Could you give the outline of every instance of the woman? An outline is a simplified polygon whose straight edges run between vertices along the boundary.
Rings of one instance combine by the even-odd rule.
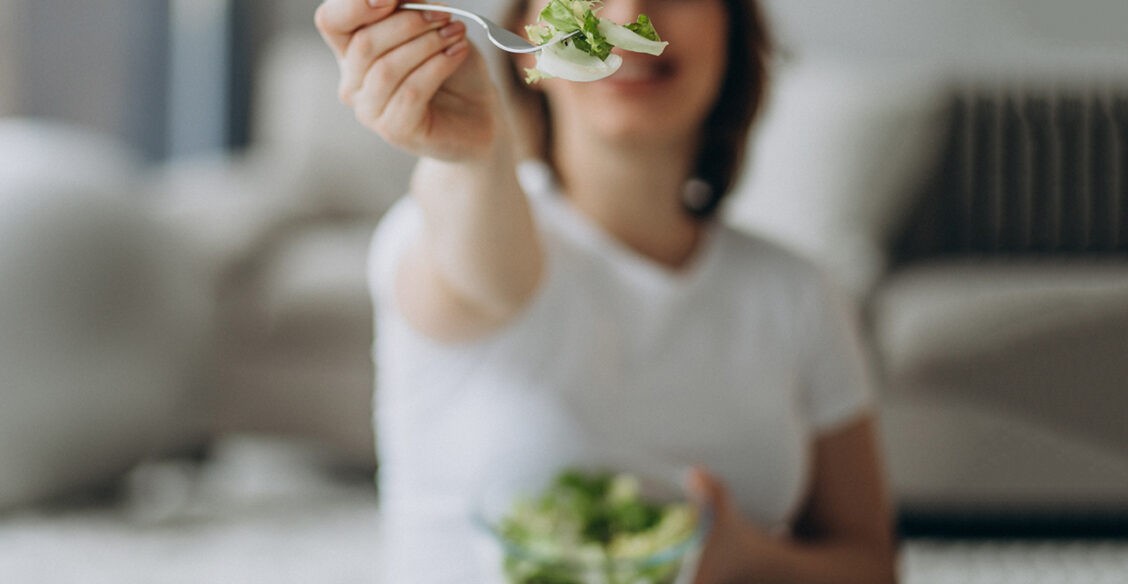
[[[392,582],[483,582],[468,545],[473,533],[465,518],[473,495],[500,466],[543,464],[576,442],[596,443],[694,466],[692,489],[716,514],[695,581],[699,584],[746,582],[889,582],[895,580],[889,504],[882,480],[861,346],[843,304],[813,267],[776,248],[727,228],[711,218],[734,178],[747,132],[764,90],[767,38],[753,0],[607,0],[599,15],[621,23],[647,13],[669,45],[661,57],[625,53],[621,71],[594,84],[549,79],[529,88],[516,84],[512,124],[506,97],[492,83],[481,55],[466,41],[464,25],[439,13],[396,11],[396,0],[328,0],[317,10],[317,26],[341,63],[340,97],[365,125],[394,145],[420,156],[408,197],[386,216],[374,240],[371,272],[377,319],[378,403],[381,493]],[[520,3],[509,19],[532,22],[540,6]],[[517,162],[532,155],[543,163]]]

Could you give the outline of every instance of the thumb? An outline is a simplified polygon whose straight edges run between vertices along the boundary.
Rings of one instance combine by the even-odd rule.
[[[705,468],[700,466],[695,466],[690,469],[687,479],[687,487],[691,498],[703,511],[710,512],[716,517],[723,517],[729,510],[731,506],[731,499],[727,488],[723,482]]]
[[[316,27],[325,41],[333,50],[338,59],[343,58],[353,34],[362,28],[385,18],[395,11],[398,5],[398,0],[325,0],[317,8],[314,16]]]

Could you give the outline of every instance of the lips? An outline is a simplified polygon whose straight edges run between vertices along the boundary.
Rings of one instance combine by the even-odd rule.
[[[674,67],[669,61],[654,59],[630,59],[624,58],[622,65],[616,73],[607,80],[619,83],[650,83],[659,82],[672,77],[674,73]]]

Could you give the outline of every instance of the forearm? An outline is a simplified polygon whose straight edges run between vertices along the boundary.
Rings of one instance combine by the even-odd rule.
[[[410,189],[424,212],[423,236],[404,251],[395,280],[396,302],[407,318],[435,338],[454,339],[477,335],[505,321],[530,298],[538,280],[542,259],[530,212],[516,180],[512,141],[500,99],[483,58],[465,38],[465,25],[441,14],[397,10],[397,3],[356,0],[324,0],[315,17],[319,32],[333,51],[342,72],[338,90],[342,101],[352,108],[358,120],[391,144],[421,157]]]
[[[759,584],[891,584],[897,581],[894,553],[890,545],[882,543],[867,543],[859,541],[842,541],[808,542],[791,538],[777,539],[773,538],[755,544],[756,550],[750,554],[746,573],[737,581]]]
[[[419,270],[429,273],[430,285],[441,289],[435,301],[451,303],[453,310],[480,314],[468,314],[471,320],[478,316],[484,323],[505,321],[530,298],[539,279],[543,261],[540,243],[528,203],[517,181],[514,160],[507,141],[502,140],[482,156],[469,161],[449,162],[426,158],[420,161],[412,181],[411,191],[422,207],[425,219],[424,237],[415,256]]]

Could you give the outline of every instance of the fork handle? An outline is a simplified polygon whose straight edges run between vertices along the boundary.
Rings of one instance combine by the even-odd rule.
[[[442,5],[421,3],[401,3],[398,8],[413,10],[443,12],[470,18],[476,21],[485,27],[486,25],[477,14],[460,9]]]

